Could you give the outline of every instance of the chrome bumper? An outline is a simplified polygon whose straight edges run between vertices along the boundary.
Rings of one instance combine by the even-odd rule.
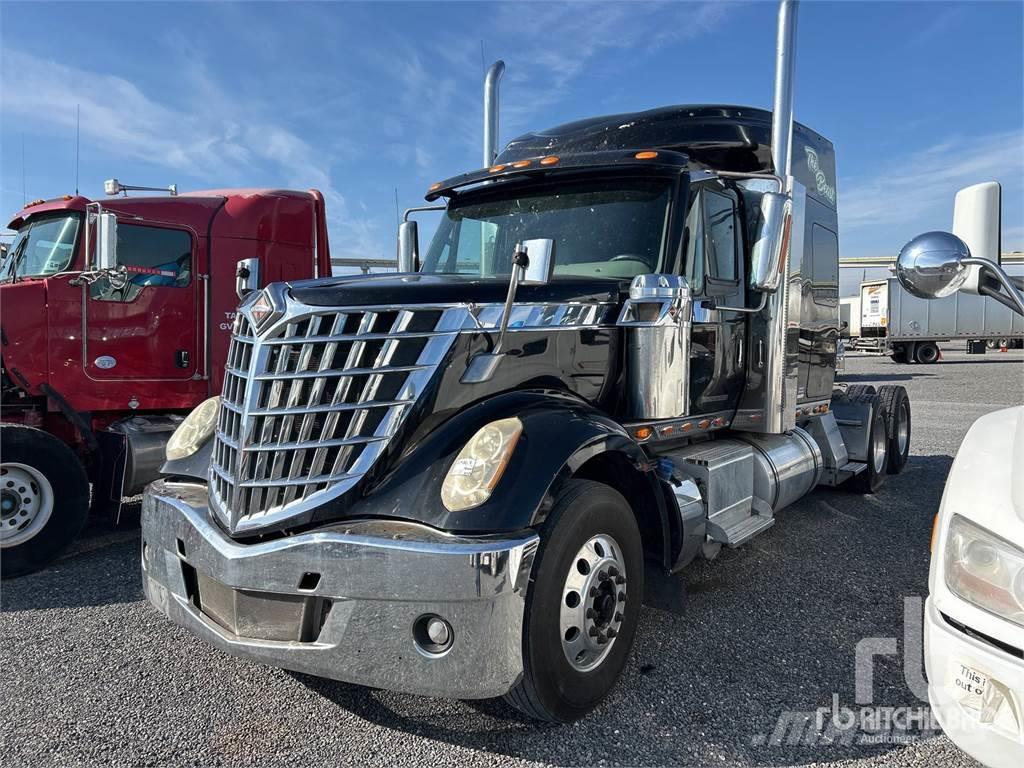
[[[206,486],[158,481],[148,487],[142,509],[142,565],[144,589],[149,601],[169,618],[225,652],[291,670],[395,691],[456,698],[489,698],[510,691],[522,673],[521,639],[526,589],[539,538],[534,534],[512,539],[449,536],[420,525],[390,521],[353,522],[247,546],[229,539],[209,519]],[[454,641],[440,655],[424,651],[414,640],[413,626],[425,613],[440,616],[452,626]]]

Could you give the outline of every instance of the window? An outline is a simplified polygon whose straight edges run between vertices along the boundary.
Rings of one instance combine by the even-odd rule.
[[[452,205],[444,215],[424,261],[424,272],[479,275],[486,278],[511,274],[511,256],[516,243],[535,238],[554,239],[554,275],[630,279],[638,274],[658,272],[665,244],[672,187],[667,179],[621,179],[528,188],[521,187],[482,192],[480,197]]]
[[[97,300],[127,302],[133,301],[144,287],[185,287],[191,282],[192,262],[192,237],[187,231],[134,225],[119,222],[117,232],[117,253],[118,263],[126,268],[128,280],[125,285],[118,287],[112,286],[107,278],[96,281],[91,288],[91,296]]]
[[[701,190],[694,197],[686,220],[687,234],[686,257],[684,273],[694,293],[703,293],[705,270],[705,252],[703,214],[703,194]]]
[[[710,191],[704,191],[708,237],[710,277],[717,280],[733,282],[737,281],[737,263],[738,239],[736,223],[736,204],[730,197]]]
[[[0,278],[7,279],[14,275],[18,277],[40,277],[55,274],[68,268],[72,260],[79,228],[80,214],[74,213],[31,219],[19,229],[10,249],[10,256],[5,260]]]
[[[838,296],[838,242],[836,233],[818,224],[813,224],[812,229],[812,240],[810,274],[812,294],[816,302],[832,300],[834,302]]]

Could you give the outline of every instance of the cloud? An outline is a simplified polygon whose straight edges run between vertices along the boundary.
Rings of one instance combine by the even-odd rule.
[[[44,129],[74,130],[76,115],[69,105],[80,105],[82,141],[121,157],[176,171],[213,186],[252,185],[253,176],[280,180],[281,184],[303,188],[313,186],[324,192],[334,242],[339,243],[339,256],[377,256],[383,245],[369,224],[349,217],[346,199],[332,180],[330,155],[314,147],[281,122],[261,104],[233,99],[195,56],[182,74],[188,82],[188,105],[183,107],[151,97],[130,80],[116,75],[79,69],[6,47],[2,61],[2,108],[6,116],[19,118],[24,124]]]
[[[839,199],[839,215],[843,233],[858,245],[849,250],[844,247],[844,255],[856,255],[860,243],[870,243],[881,234],[891,241],[887,245],[896,247],[910,237],[928,227],[948,229],[951,225],[954,196],[959,189],[980,182],[995,180],[1003,185],[1004,246],[1011,247],[1015,231],[1019,231],[1018,222],[1010,219],[1020,216],[1006,200],[1019,200],[1024,187],[1024,131],[1012,130],[971,137],[952,137],[912,154],[903,161],[869,169],[857,178],[840,180]]]

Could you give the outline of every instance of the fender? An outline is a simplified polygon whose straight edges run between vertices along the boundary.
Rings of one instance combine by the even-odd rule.
[[[480,534],[517,531],[542,525],[552,496],[564,482],[590,467],[588,477],[621,487],[624,478],[602,475],[595,460],[611,459],[648,492],[644,513],[656,526],[658,557],[666,557],[671,537],[665,499],[647,456],[618,423],[592,406],[566,393],[551,391],[517,391],[489,398],[453,416],[398,458],[391,470],[361,499],[343,511],[326,504],[318,523],[345,517],[363,516],[411,519],[451,533]],[[461,512],[449,512],[440,501],[440,487],[457,454],[476,431],[491,421],[516,416],[523,422],[523,434],[491,498],[479,507]]]

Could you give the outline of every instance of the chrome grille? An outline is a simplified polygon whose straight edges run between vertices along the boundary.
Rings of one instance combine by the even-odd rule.
[[[300,305],[258,337],[249,318],[239,311],[229,349],[210,472],[211,508],[233,533],[252,530],[298,514],[347,491],[367,472],[382,453],[450,347],[466,318],[466,308],[369,309],[363,308],[307,311]]]

